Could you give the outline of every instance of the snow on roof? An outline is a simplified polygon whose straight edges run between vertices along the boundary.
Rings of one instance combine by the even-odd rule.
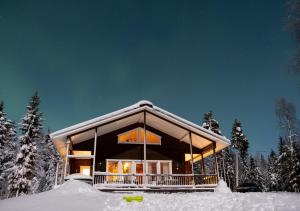
[[[195,128],[215,137],[227,143],[231,142],[224,136],[219,135],[198,125],[178,116],[167,111],[159,107],[153,105],[153,103],[147,100],[142,100],[132,105],[113,112],[106,114],[78,124],[59,130],[50,134],[50,137],[53,138],[60,136],[64,136],[63,135],[72,131],[78,131],[76,130],[83,128],[85,129],[90,125],[92,128],[96,122],[100,124],[103,121],[107,119],[121,115],[127,112],[136,110],[140,108],[148,106],[149,107],[155,110],[160,113],[177,120],[183,123],[187,126]]]

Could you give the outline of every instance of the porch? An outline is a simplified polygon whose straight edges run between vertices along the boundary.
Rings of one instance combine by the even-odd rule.
[[[205,189],[211,189],[215,187],[218,182],[218,175],[214,174],[205,174],[207,175],[199,174],[144,174],[111,174],[100,172],[95,172],[94,179],[94,187],[100,190],[171,190],[176,190]]]

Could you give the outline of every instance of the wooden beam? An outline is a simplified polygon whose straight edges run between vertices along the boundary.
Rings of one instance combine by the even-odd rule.
[[[218,168],[217,157],[215,151],[216,146],[213,146],[213,153],[215,160],[215,174],[217,174],[217,178],[219,181],[219,173]]]
[[[191,161],[191,168],[192,172],[191,170],[192,176],[193,174],[192,181],[193,187],[195,187],[195,183],[194,170],[194,165],[193,152],[192,147],[193,149],[192,144],[192,136],[191,132],[189,132],[190,146]]]
[[[143,166],[144,180],[144,186],[146,186],[147,180],[146,173],[147,175],[146,158],[147,158],[146,155],[146,141],[147,143],[146,134],[146,113],[144,110],[144,162]]]
[[[69,158],[68,158],[70,146],[70,141],[68,137],[67,139],[67,151],[65,160],[65,164],[64,168],[65,166],[64,171],[64,180],[66,176],[67,174],[67,170],[68,162]]]
[[[92,171],[93,176],[92,174],[93,182],[93,186],[94,184],[95,175],[94,177],[95,169],[96,155],[97,140],[98,135],[97,134],[98,131],[96,127],[95,129],[94,140],[94,152],[93,156],[94,154],[93,159],[93,168],[92,166],[93,172]]]

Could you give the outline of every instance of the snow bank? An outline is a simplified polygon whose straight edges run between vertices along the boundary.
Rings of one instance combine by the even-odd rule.
[[[87,175],[85,175],[78,173],[73,174],[69,175],[65,178],[66,180],[71,179],[78,179],[81,180],[79,179],[84,180],[92,180],[92,177]]]
[[[231,210],[282,210],[286,211],[293,210],[300,210],[300,194],[292,193],[234,193],[230,194],[222,192],[175,193],[171,194],[153,193],[134,193],[134,195],[142,195],[144,199],[142,203],[134,202],[129,203],[124,201],[121,197],[131,193],[107,193],[101,192],[82,182],[74,180],[70,180],[59,187],[50,191],[38,194],[9,199],[0,201],[0,211],[81,211],[85,210],[90,211],[112,210],[129,211],[175,211],[179,210],[196,211],[222,210],[226,211]],[[224,190],[224,187],[221,182],[219,189]]]
[[[225,181],[221,179],[218,184],[214,191],[214,192],[219,193],[231,193],[231,189],[228,187],[227,186],[227,185]]]

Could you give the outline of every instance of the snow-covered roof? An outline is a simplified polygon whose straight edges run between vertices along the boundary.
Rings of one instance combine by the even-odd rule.
[[[50,136],[61,154],[64,154],[65,144],[67,137],[71,137],[72,142],[76,143],[90,139],[94,137],[94,128],[97,128],[98,135],[102,135],[134,123],[144,123],[144,112],[146,112],[146,124],[151,127],[155,128],[172,136],[182,141],[189,143],[189,132],[193,133],[192,134],[193,146],[200,148],[207,146],[212,143],[212,141],[216,143],[216,152],[224,148],[231,143],[228,139],[187,120],[156,106],[151,101],[143,100],[132,105],[108,114],[62,129],[50,134]]]

